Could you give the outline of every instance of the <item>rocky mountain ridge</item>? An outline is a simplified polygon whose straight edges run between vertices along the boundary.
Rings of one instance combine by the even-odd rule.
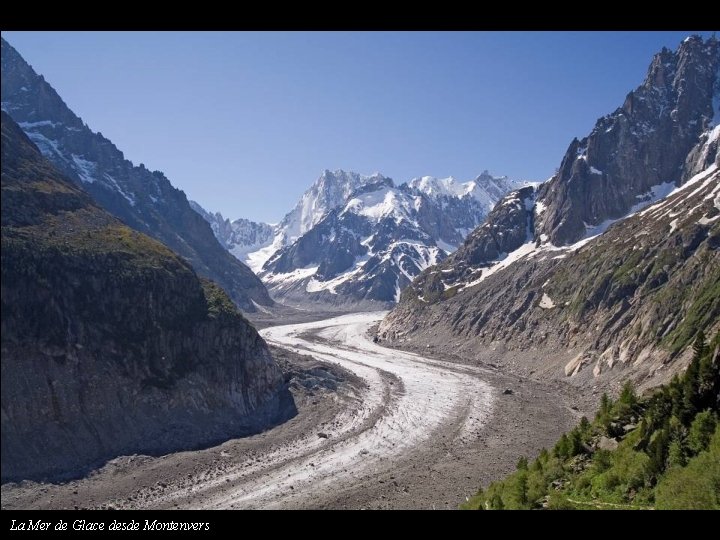
[[[504,177],[493,177],[486,172],[474,180],[461,184],[452,179],[419,178],[396,187],[392,180],[383,176],[365,177],[365,182],[291,244],[276,251],[264,265],[260,275],[275,297],[289,303],[319,302],[327,305],[372,304],[388,305],[398,301],[403,288],[424,269],[443,260],[484,217],[498,198],[517,184]]]
[[[557,174],[544,184],[516,191],[497,204],[484,223],[469,235],[462,246],[444,262],[423,272],[403,294],[400,303],[380,326],[381,335],[391,343],[433,346],[440,339],[472,357],[491,359],[523,373],[571,379],[578,384],[609,384],[630,375],[646,386],[662,382],[684,365],[685,358],[679,355],[699,327],[714,329],[720,324],[720,284],[718,246],[720,204],[718,162],[718,106],[720,57],[717,40],[690,37],[674,52],[665,50],[654,58],[645,81],[614,114],[601,118],[589,137],[572,142]]]
[[[543,212],[538,212],[537,236],[545,235],[553,245],[567,245],[585,238],[587,229],[599,226],[608,220],[621,218],[631,212],[633,207],[661,186],[670,184],[675,185],[688,178],[685,172],[685,161],[715,116],[717,106],[719,57],[717,40],[691,36],[682,42],[675,53],[665,48],[653,58],[644,82],[627,96],[623,105],[611,114],[599,119],[591,133],[581,140],[572,141],[563,159],[558,173],[538,189],[537,199],[542,205]]]
[[[266,288],[247,267],[229,254],[215,239],[209,226],[190,206],[183,192],[175,188],[160,171],[151,172],[142,165],[134,166],[115,145],[100,133],[95,133],[69,108],[53,88],[5,40],[1,39],[2,78],[0,91],[3,109],[15,120],[46,157],[63,173],[94,198],[100,205],[132,228],[157,239],[188,260],[199,274],[215,281],[225,289],[238,306],[247,311],[255,311],[255,305],[272,305]]]
[[[189,201],[191,208],[199,214],[209,223],[214,234],[220,244],[239,260],[251,267],[258,267],[250,255],[258,256],[260,251],[272,244],[276,235],[277,227],[263,222],[256,222],[242,218],[231,221],[218,212],[212,213],[207,211],[198,203],[194,201]]]
[[[216,284],[198,277],[190,265],[159,242],[129,228],[94,203],[90,197],[54,167],[7,114],[2,111],[2,338],[1,342],[2,384],[2,481],[60,479],[77,476],[113,457],[138,453],[158,454],[209,444],[261,428],[278,416],[282,376],[262,339]]]

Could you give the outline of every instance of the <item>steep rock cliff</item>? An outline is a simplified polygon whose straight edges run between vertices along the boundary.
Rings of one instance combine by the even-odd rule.
[[[282,377],[262,339],[239,313],[224,292],[212,282],[199,279],[189,264],[158,242],[127,227],[93,203],[90,197],[66,179],[48,162],[14,122],[2,112],[2,481],[73,476],[116,455],[141,452],[156,453],[202,445],[259,428],[273,416]]]
[[[398,345],[433,346],[441,342],[445,350],[458,350],[464,357],[489,360],[530,375],[566,378],[580,385],[605,385],[631,378],[646,386],[664,382],[686,364],[682,353],[700,327],[711,333],[720,328],[720,179],[718,149],[720,115],[716,108],[720,97],[718,41],[690,37],[681,44],[677,52],[663,51],[653,61],[646,82],[621,109],[601,119],[589,137],[571,144],[557,175],[539,187],[516,191],[497,204],[484,224],[471,233],[456,253],[435,267],[428,268],[404,291],[400,303],[379,327],[382,337]]]

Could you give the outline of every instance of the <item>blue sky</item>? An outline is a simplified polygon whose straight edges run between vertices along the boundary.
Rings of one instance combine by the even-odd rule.
[[[544,180],[554,172],[572,138],[585,136],[598,118],[620,106],[627,92],[642,82],[653,54],[665,46],[674,49],[689,32],[162,32],[2,32],[5,37],[94,131],[101,131],[133,161],[164,172],[172,183],[209,210],[220,211],[227,217],[278,222],[325,168],[384,173],[399,183],[424,174],[468,180],[485,170],[521,179]]]

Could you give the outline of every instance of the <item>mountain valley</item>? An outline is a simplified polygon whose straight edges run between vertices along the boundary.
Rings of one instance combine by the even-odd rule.
[[[673,50],[664,48],[652,58],[644,79],[615,110],[597,119],[587,136],[571,140],[554,174],[544,183],[483,172],[469,180],[423,176],[405,180],[326,168],[278,223],[229,218],[188,198],[160,172],[133,165],[115,145],[73,113],[53,87],[2,37],[2,509],[266,509],[646,508],[720,507],[720,497],[705,493],[720,475],[712,465],[720,431],[720,396],[717,383],[720,354],[720,43],[713,37],[689,36]],[[679,485],[693,480],[699,495]]]

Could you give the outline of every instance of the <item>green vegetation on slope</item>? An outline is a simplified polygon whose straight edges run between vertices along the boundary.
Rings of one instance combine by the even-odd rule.
[[[628,382],[615,403],[604,394],[598,412],[592,424],[584,416],[579,425],[561,438],[550,453],[544,449],[532,464],[524,458],[519,459],[516,472],[480,491],[462,507],[468,509],[527,509],[540,508],[563,509],[577,508],[642,509],[720,509],[720,334],[716,335],[709,347],[702,332],[695,337],[693,359],[685,374],[674,379],[647,398],[639,399]]]

